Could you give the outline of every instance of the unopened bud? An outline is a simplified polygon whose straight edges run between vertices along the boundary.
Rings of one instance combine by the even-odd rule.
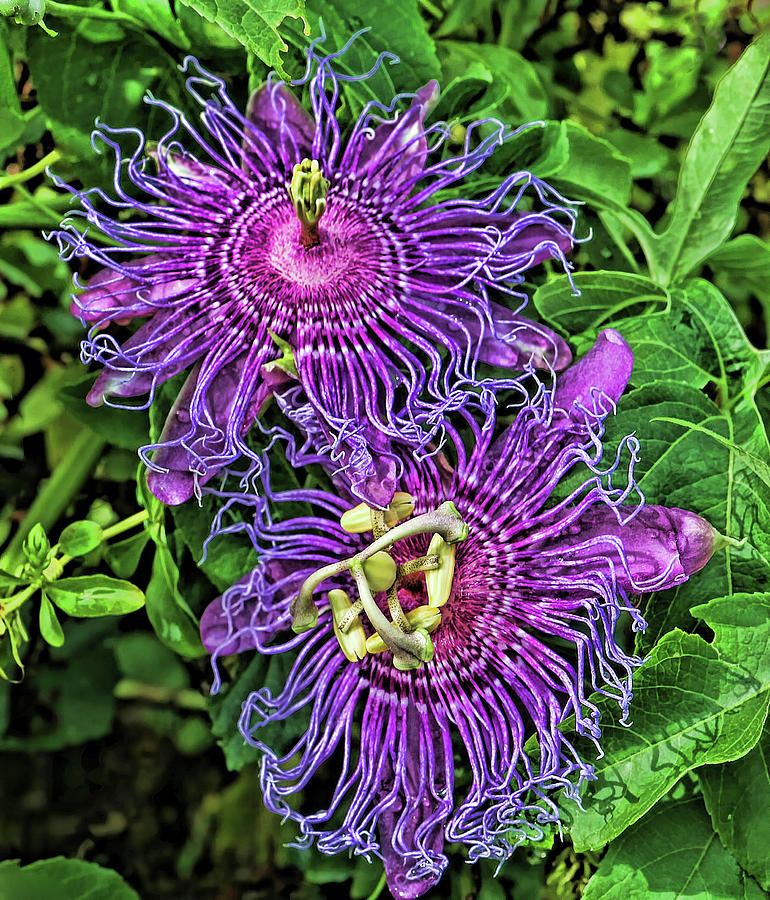
[[[51,555],[51,546],[41,523],[36,523],[27,536],[23,545],[23,551],[31,568],[38,570],[44,569],[50,561]]]

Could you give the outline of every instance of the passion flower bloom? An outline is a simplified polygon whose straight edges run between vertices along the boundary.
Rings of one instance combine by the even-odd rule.
[[[321,491],[293,491],[273,499],[310,502],[317,514],[271,524],[264,496],[251,532],[260,554],[260,565],[205,610],[201,633],[215,663],[220,655],[256,650],[265,654],[293,653],[295,659],[282,691],[261,688],[245,698],[239,726],[245,738],[262,751],[261,783],[267,808],[298,823],[301,844],[315,844],[325,853],[377,854],[383,858],[390,890],[398,898],[417,898],[437,881],[446,865],[444,841],[464,842],[471,858],[505,859],[524,838],[537,836],[543,822],[558,819],[554,790],[576,796],[581,781],[592,778],[591,763],[579,757],[562,722],[574,715],[574,732],[600,740],[599,710],[589,697],[592,690],[615,699],[626,714],[631,696],[631,672],[640,660],[628,655],[614,637],[623,612],[636,629],[645,624],[628,595],[679,585],[707,562],[719,537],[706,521],[686,510],[631,503],[636,439],[624,441],[630,456],[625,490],[611,485],[621,454],[602,470],[602,423],[625,388],[632,368],[632,352],[617,331],[606,330],[586,357],[558,377],[555,394],[537,393],[497,438],[465,416],[464,433],[448,430],[457,455],[454,466],[438,454],[419,463],[405,458],[401,488],[388,511],[380,512]],[[339,777],[320,809],[307,810],[296,797],[319,771],[339,766]],[[524,743],[534,734],[538,753],[530,757]],[[279,723],[277,746],[270,737],[273,723]],[[291,625],[300,634],[281,639]]]
[[[252,95],[244,115],[230,100],[223,81],[186,59],[187,89],[202,107],[200,126],[169,105],[149,96],[146,101],[169,112],[172,126],[157,144],[148,145],[139,129],[98,127],[94,135],[116,155],[114,198],[98,190],[71,190],[79,199],[86,219],[112,240],[106,244],[89,239],[68,222],[55,234],[65,257],[88,257],[104,267],[74,299],[73,311],[92,326],[81,357],[105,366],[87,398],[94,405],[148,395],[147,406],[159,385],[183,370],[190,371],[157,443],[144,447],[153,492],[166,503],[181,503],[217,470],[243,456],[259,460],[243,440],[272,390],[263,368],[281,356],[317,411],[319,424],[341,468],[348,469],[353,490],[379,506],[389,503],[397,475],[391,440],[421,446],[437,430],[443,408],[461,405],[488,383],[478,372],[480,362],[515,370],[531,365],[561,369],[571,360],[567,346],[551,331],[518,316],[523,295],[514,290],[526,270],[549,257],[562,261],[573,240],[574,213],[560,196],[527,171],[510,171],[492,192],[477,200],[471,176],[515,132],[495,120],[472,123],[459,146],[446,123],[424,124],[440,93],[435,81],[386,105],[368,102],[346,135],[337,117],[345,82],[368,79],[391,54],[383,54],[369,73],[352,77],[334,68],[342,52],[319,56],[316,42],[309,47],[307,74],[296,83],[311,108],[309,113],[289,86],[273,77]],[[147,320],[127,338],[114,328],[136,319]],[[513,310],[490,299],[496,291],[514,303]],[[138,145],[128,154],[120,147],[130,140]]]

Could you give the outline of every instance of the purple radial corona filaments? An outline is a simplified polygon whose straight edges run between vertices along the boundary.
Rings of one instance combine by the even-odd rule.
[[[260,553],[260,565],[207,608],[201,634],[216,666],[219,656],[248,651],[291,655],[291,670],[282,689],[259,688],[244,699],[240,725],[244,737],[262,751],[261,783],[267,808],[298,823],[301,844],[314,844],[325,853],[350,852],[382,856],[391,892],[398,898],[418,898],[438,880],[447,863],[444,842],[462,841],[471,856],[505,859],[524,838],[537,838],[544,823],[559,818],[553,792],[576,796],[580,783],[593,775],[562,722],[574,715],[574,731],[599,743],[599,710],[589,697],[592,690],[617,701],[625,717],[631,697],[631,671],[640,661],[624,652],[616,629],[624,612],[635,629],[645,625],[629,595],[679,585],[708,561],[720,538],[707,522],[687,510],[643,505],[634,480],[637,440],[627,437],[615,458],[602,461],[603,422],[628,383],[633,361],[629,347],[616,331],[606,330],[583,359],[559,375],[554,393],[536,392],[498,436],[461,411],[462,430],[446,426],[455,457],[405,458],[399,493],[385,512],[319,491],[292,491],[269,499],[310,502],[316,514],[276,524],[269,519],[267,498],[261,496],[251,536]],[[303,805],[321,768],[339,775],[318,809]],[[524,749],[531,736],[537,738],[537,753]]]
[[[202,108],[200,127],[168,104],[148,96],[147,101],[169,113],[172,125],[158,143],[149,145],[139,129],[99,126],[93,137],[116,154],[114,194],[70,188],[84,208],[80,213],[110,240],[89,239],[70,219],[54,234],[65,257],[88,257],[103,267],[74,298],[73,309],[91,327],[82,358],[103,365],[88,402],[120,404],[148,394],[150,404],[158,386],[183,370],[190,370],[157,443],[143,449],[153,493],[168,503],[184,502],[217,470],[245,456],[258,466],[259,456],[243,440],[275,386],[263,368],[282,357],[281,378],[297,380],[315,411],[322,436],[356,495],[381,508],[390,502],[399,472],[392,442],[422,447],[441,425],[442,411],[476,401],[489,403],[489,389],[509,382],[481,377],[480,362],[516,371],[535,366],[559,370],[571,361],[567,345],[549,330],[518,315],[525,296],[515,290],[526,270],[549,257],[562,261],[573,243],[574,211],[554,191],[527,171],[511,171],[487,196],[474,200],[473,175],[516,132],[491,119],[469,125],[463,144],[453,146],[446,122],[424,123],[439,94],[435,81],[384,106],[371,100],[345,134],[336,116],[345,82],[367,79],[391,55],[383,54],[369,73],[351,77],[334,68],[343,52],[320,56],[315,43],[309,48],[307,74],[293,85],[308,98],[312,114],[302,107],[294,90],[274,78],[252,95],[244,115],[231,103],[222,80],[186,59],[187,89]],[[116,330],[136,319],[147,320],[125,339]],[[121,147],[136,139],[136,147],[127,154]]]

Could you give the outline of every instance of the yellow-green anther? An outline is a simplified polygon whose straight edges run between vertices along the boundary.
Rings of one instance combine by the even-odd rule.
[[[340,521],[342,528],[349,533],[360,534],[372,531],[374,524],[374,517],[380,513],[363,502],[343,513]],[[414,498],[406,492],[396,492],[390,505],[382,513],[385,525],[392,527],[400,521],[409,517],[414,509]]]
[[[342,528],[347,532],[353,534],[362,534],[372,530],[373,525],[372,518],[372,509],[367,504],[362,502],[350,509],[346,510],[341,517],[340,522]]]
[[[356,662],[364,658],[366,654],[366,639],[363,626],[358,616],[350,617],[350,613],[354,605],[345,591],[334,589],[329,592],[329,600],[332,611],[334,633],[346,658],[351,662]],[[346,619],[346,629],[341,628],[339,623]]]
[[[420,606],[406,613],[407,620],[413,630],[422,629],[429,633],[433,632],[437,629],[441,622],[441,611],[431,606]]]
[[[428,549],[427,556],[436,555],[439,560],[438,568],[425,571],[426,584],[430,607],[439,607],[444,605],[450,597],[455,568],[456,544],[449,544],[438,534],[434,534]]]
[[[310,247],[319,243],[318,223],[326,211],[326,197],[330,183],[324,178],[317,160],[303,159],[301,163],[296,164],[293,169],[292,179],[288,191],[297,216],[302,226],[301,241],[304,247]]]
[[[414,510],[415,502],[414,498],[407,492],[396,492],[391,503],[385,511],[384,515],[385,523],[388,527],[392,527],[402,520],[411,516]]]
[[[429,606],[420,606],[405,614],[410,630],[414,631],[423,630],[429,634],[435,631],[441,623],[441,611]],[[375,633],[366,640],[366,650],[373,655],[390,649],[379,634]]]
[[[385,551],[379,551],[363,562],[363,571],[373,593],[387,590],[394,584],[396,577],[396,565],[391,556]]]

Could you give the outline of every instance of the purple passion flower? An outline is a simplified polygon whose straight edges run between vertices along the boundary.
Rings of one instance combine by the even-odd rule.
[[[477,375],[479,361],[514,370],[531,365],[560,369],[570,363],[569,349],[555,334],[490,299],[493,290],[523,303],[515,288],[526,270],[551,256],[562,261],[573,242],[574,214],[557,194],[527,171],[511,172],[483,199],[464,199],[463,184],[514,132],[495,120],[472,123],[460,145],[453,145],[447,123],[424,124],[439,95],[436,81],[394,99],[388,107],[371,100],[346,135],[336,117],[343,83],[369,78],[390,54],[383,54],[370,72],[356,77],[334,69],[342,52],[321,56],[309,47],[307,74],[299,82],[312,112],[307,111],[287,85],[273,78],[251,96],[245,115],[230,101],[223,81],[186,59],[187,88],[202,108],[199,125],[152,96],[146,101],[169,112],[172,126],[157,144],[147,144],[139,129],[98,127],[94,135],[116,154],[114,196],[65,186],[79,198],[85,218],[111,239],[109,245],[91,241],[69,222],[55,233],[65,258],[86,256],[104,267],[74,299],[73,312],[92,326],[81,357],[105,366],[87,398],[93,405],[147,395],[149,405],[158,386],[184,369],[190,371],[157,443],[144,448],[151,490],[168,504],[184,502],[214,472],[244,455],[259,464],[243,439],[273,389],[262,367],[282,357],[317,411],[319,423],[340,467],[348,470],[353,491],[378,506],[391,501],[397,475],[391,440],[421,446],[438,427],[443,409],[462,404],[488,382]],[[147,320],[127,338],[112,329],[136,319]],[[119,144],[129,136],[138,143],[128,155]]]
[[[444,841],[464,842],[471,857],[507,858],[520,841],[543,834],[540,825],[559,817],[550,793],[561,788],[572,797],[593,772],[558,726],[573,715],[576,733],[600,739],[599,710],[589,698],[591,690],[615,699],[626,714],[631,697],[631,671],[641,660],[628,656],[615,640],[617,621],[626,612],[635,628],[645,625],[628,595],[679,585],[707,562],[719,536],[705,520],[685,510],[625,502],[634,490],[635,439],[627,438],[629,488],[611,486],[620,456],[601,469],[603,421],[626,386],[632,367],[632,352],[617,331],[606,330],[586,357],[559,376],[554,396],[540,391],[497,439],[467,419],[468,437],[448,429],[458,457],[454,468],[439,454],[420,463],[405,459],[402,489],[384,513],[319,491],[295,491],[279,497],[313,503],[318,514],[272,525],[262,509],[251,534],[261,553],[259,566],[209,607],[203,615],[202,636],[213,657],[247,651],[296,654],[284,688],[276,695],[264,687],[245,698],[239,726],[245,738],[262,751],[261,782],[267,808],[298,823],[302,845],[315,843],[324,852],[375,853],[383,858],[390,890],[398,899],[419,897],[438,880],[447,863]],[[296,796],[320,769],[340,765],[339,779],[321,809],[307,811]],[[283,729],[304,722],[305,729],[297,741],[281,747],[267,741],[271,724],[288,720]],[[588,476],[581,485],[566,488],[562,479],[581,470]],[[533,759],[524,748],[529,736],[537,737],[538,751]],[[277,636],[291,627],[300,633],[281,642]]]

